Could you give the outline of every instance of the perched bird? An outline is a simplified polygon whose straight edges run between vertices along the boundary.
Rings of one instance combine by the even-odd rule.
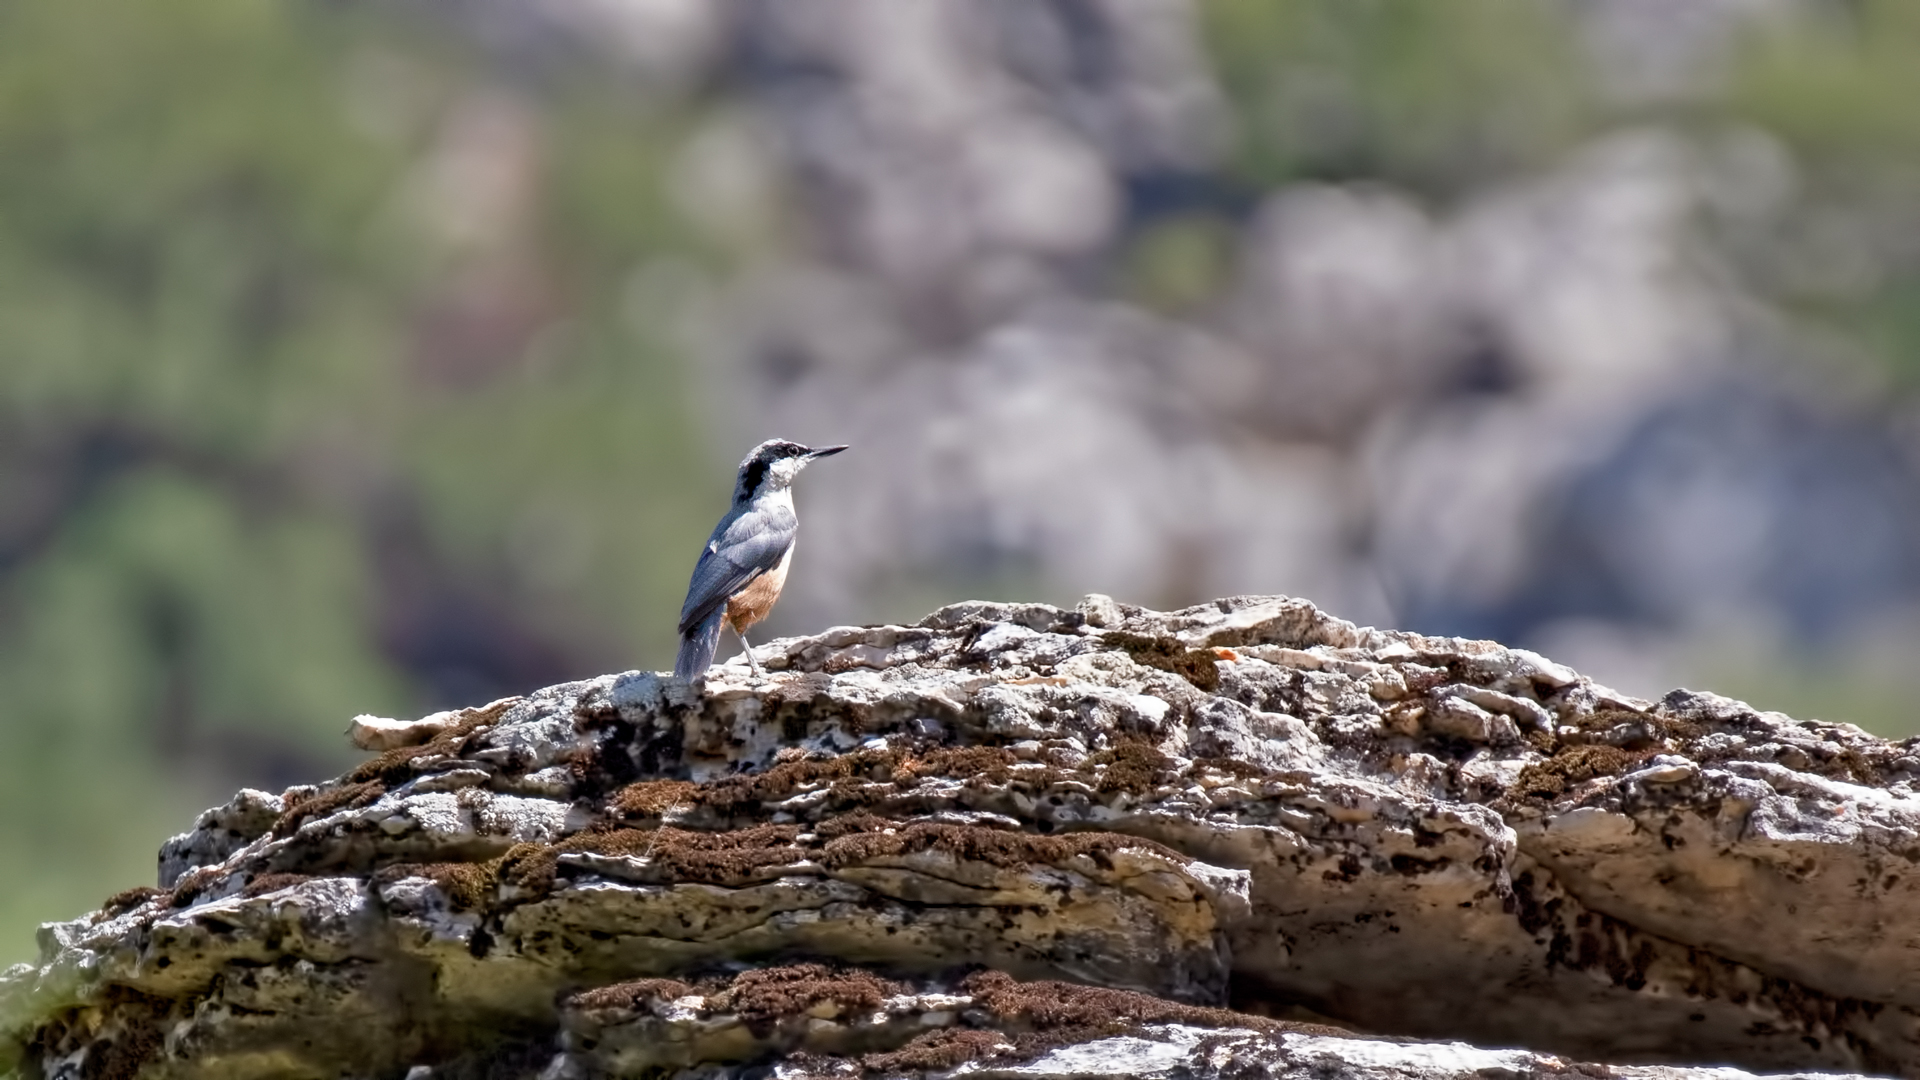
[[[703,674],[712,662],[723,623],[738,635],[755,674],[761,672],[743,632],[768,615],[784,585],[798,530],[791,490],[792,481],[809,462],[846,450],[845,444],[816,449],[776,438],[759,444],[740,464],[731,507],[720,519],[695,567],[679,620],[680,645],[674,669],[676,675],[689,678]]]

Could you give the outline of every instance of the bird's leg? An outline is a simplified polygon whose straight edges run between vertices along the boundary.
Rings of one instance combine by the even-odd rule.
[[[754,674],[758,677],[764,678],[765,674],[760,667],[752,652],[752,647],[745,637],[742,630],[735,626],[735,632],[743,647],[744,653]]]

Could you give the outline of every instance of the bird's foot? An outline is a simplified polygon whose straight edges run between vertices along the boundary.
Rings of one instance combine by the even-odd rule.
[[[753,648],[741,632],[736,631],[742,646],[742,651],[755,677],[761,679],[765,679],[765,673],[758,663],[753,654]]]

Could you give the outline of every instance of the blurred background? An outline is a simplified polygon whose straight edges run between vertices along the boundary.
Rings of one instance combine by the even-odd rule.
[[[155,845],[240,784],[274,789],[331,775],[352,761],[342,730],[355,712],[408,716],[616,669],[669,666],[680,592],[744,451],[768,435],[855,445],[799,484],[806,537],[771,634],[918,615],[960,598],[1073,600],[1089,590],[1160,608],[1241,592],[1289,592],[1359,622],[1525,644],[1641,696],[1687,684],[1896,736],[1913,732],[1920,597],[1920,6],[1892,0],[385,0],[176,0],[168,5],[0,2],[0,861],[0,962],[29,955],[32,928],[153,878]]]

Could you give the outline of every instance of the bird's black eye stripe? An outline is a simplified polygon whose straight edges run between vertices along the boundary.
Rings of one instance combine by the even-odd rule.
[[[742,493],[743,497],[751,497],[757,490],[764,478],[767,468],[767,463],[763,460],[756,458],[748,463],[744,474]]]

